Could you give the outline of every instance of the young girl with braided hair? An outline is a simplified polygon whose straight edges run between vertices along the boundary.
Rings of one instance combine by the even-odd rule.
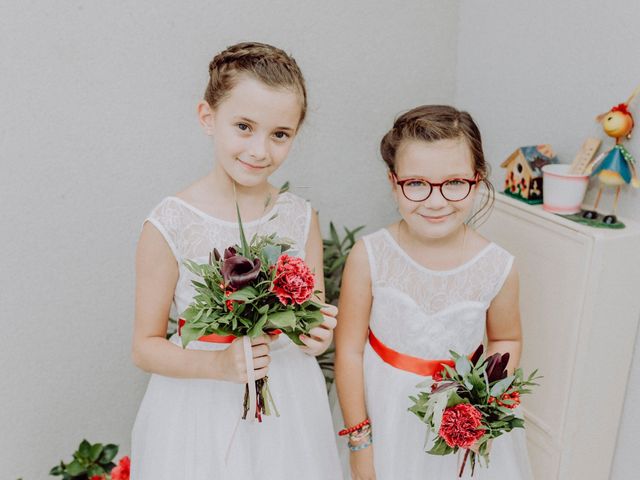
[[[198,104],[198,118],[203,129],[213,140],[214,164],[210,173],[176,195],[164,198],[153,210],[143,225],[136,256],[136,300],[133,354],[135,364],[152,375],[134,425],[132,437],[132,478],[137,480],[294,479],[331,479],[341,477],[323,376],[314,357],[328,348],[335,325],[335,309],[327,306],[323,323],[300,338],[305,345],[299,348],[284,335],[258,337],[251,342],[255,379],[271,374],[268,382],[281,416],[264,417],[262,423],[241,421],[242,401],[248,375],[242,339],[203,337],[182,349],[179,331],[168,340],[165,336],[169,315],[179,315],[191,302],[195,292],[191,282],[195,278],[182,262],[187,259],[204,264],[214,247],[221,251],[239,241],[236,201],[241,212],[246,236],[276,233],[293,241],[293,249],[315,271],[316,289],[323,291],[322,243],[317,216],[305,200],[289,192],[282,193],[268,182],[269,176],[281,166],[304,119],[307,106],[305,83],[296,61],[280,49],[262,43],[240,43],[216,55],[209,67],[209,80],[203,101]]]

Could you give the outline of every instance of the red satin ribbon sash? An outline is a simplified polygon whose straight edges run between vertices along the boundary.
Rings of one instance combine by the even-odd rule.
[[[237,337],[233,335],[228,335],[226,336],[214,334],[209,334],[199,338],[198,341],[214,343],[232,343]],[[181,335],[181,330],[183,326],[186,322],[184,319],[180,318],[178,321],[178,334]]]
[[[437,372],[441,371],[444,364],[454,367],[454,362],[451,360],[428,360],[403,354],[392,349],[383,344],[374,334],[370,329],[369,331],[369,343],[373,349],[384,362],[396,368],[423,376],[432,376]]]

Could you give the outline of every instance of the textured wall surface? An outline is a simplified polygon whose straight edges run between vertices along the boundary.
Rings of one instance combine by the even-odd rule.
[[[399,112],[420,103],[451,102],[455,91],[457,3],[411,0],[394,6],[389,2],[294,2],[290,1],[182,2],[49,2],[3,2],[0,6],[0,106],[0,246],[2,258],[0,281],[1,327],[0,464],[3,478],[42,479],[60,459],[68,460],[81,439],[121,444],[121,453],[129,453],[129,433],[148,378],[130,362],[134,282],[133,259],[141,222],[157,202],[205,174],[212,163],[211,148],[196,119],[195,105],[203,93],[212,54],[237,41],[256,40],[275,44],[294,54],[307,78],[310,100],[308,119],[276,182],[291,180],[294,192],[309,198],[320,212],[322,224],[382,226],[395,218],[377,142]]]

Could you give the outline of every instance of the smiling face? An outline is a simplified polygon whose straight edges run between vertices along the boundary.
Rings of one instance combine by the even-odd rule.
[[[602,121],[605,133],[610,137],[619,138],[626,136],[630,133],[633,127],[633,120],[631,115],[618,111],[611,111],[607,113]]]
[[[462,138],[429,142],[418,140],[404,140],[396,152],[395,171],[398,179],[421,178],[433,183],[440,183],[449,179],[460,178],[472,180],[477,175],[474,170],[471,150]],[[469,194],[464,200],[453,202],[447,200],[443,197],[439,188],[435,187],[428,198],[420,202],[408,200],[404,195],[400,186],[396,184],[392,174],[389,174],[399,212],[413,234],[424,239],[436,239],[443,238],[455,233],[469,216],[473,208],[477,189],[474,184]]]
[[[242,186],[251,187],[266,183],[268,178],[284,161],[290,149],[301,118],[302,108],[300,96],[291,89],[269,87],[260,81],[246,75],[240,75],[232,90],[218,105],[215,110],[211,110],[206,103],[200,105],[200,119],[206,132],[213,137],[216,165],[217,170]]]

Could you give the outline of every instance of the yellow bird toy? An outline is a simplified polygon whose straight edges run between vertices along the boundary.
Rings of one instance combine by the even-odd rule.
[[[633,116],[629,110],[629,105],[640,92],[640,85],[633,93],[626,102],[613,107],[606,113],[599,115],[596,120],[602,124],[605,134],[615,139],[614,147],[597,157],[586,169],[585,173],[593,177],[597,177],[600,184],[593,210],[588,210],[583,213],[583,217],[592,220],[598,218],[597,210],[604,187],[615,187],[616,191],[613,209],[612,213],[603,217],[602,222],[611,225],[617,222],[616,213],[621,187],[626,184],[630,184],[636,188],[640,187],[635,161],[632,155],[622,144],[622,139],[629,139],[634,126]]]

